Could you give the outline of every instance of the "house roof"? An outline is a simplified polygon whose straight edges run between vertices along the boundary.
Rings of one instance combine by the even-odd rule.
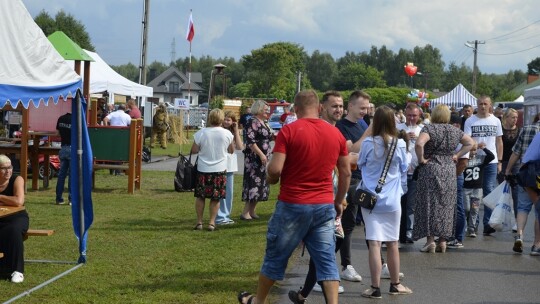
[[[540,86],[540,79],[538,79],[528,84],[525,82],[524,82],[514,88],[512,91],[513,92],[517,94],[523,95],[525,90],[535,87]]]
[[[171,66],[166,70],[151,81],[146,85],[153,88],[155,93],[169,93],[165,86],[159,84],[166,82],[170,79],[176,76],[181,79],[182,83],[180,86],[181,90],[187,91],[188,87],[193,91],[205,91],[198,83],[202,83],[202,76],[200,72],[191,73],[191,84],[189,85],[188,81],[188,77],[182,72],[175,67]]]

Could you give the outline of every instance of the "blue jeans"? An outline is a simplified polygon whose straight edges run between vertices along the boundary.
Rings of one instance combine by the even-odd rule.
[[[227,172],[226,193],[226,197],[220,200],[220,204],[218,212],[215,221],[217,223],[221,223],[226,222],[231,220],[230,216],[232,209],[233,198],[234,184],[234,172]]]
[[[268,224],[266,252],[260,273],[272,280],[283,280],[288,261],[295,248],[303,241],[314,263],[317,274],[317,281],[339,281],[340,279],[335,257],[335,238],[334,234],[336,213],[333,202],[325,204],[296,204],[277,201],[275,211]]]
[[[495,189],[497,185],[497,169],[498,163],[492,163],[484,166],[483,187],[483,197],[485,197],[491,193]],[[489,227],[488,223],[492,213],[492,210],[488,207],[484,205],[484,209],[483,222],[484,228]]]
[[[62,202],[64,201],[63,197],[63,193],[65,184],[65,179],[69,174],[70,168],[71,150],[71,146],[62,146],[59,152],[60,166],[56,188],[56,202]],[[70,188],[70,182],[68,178],[68,192]],[[71,200],[71,196],[69,193],[69,200]]]
[[[464,177],[461,173],[457,178],[457,195],[456,210],[455,225],[456,225],[454,238],[461,242],[463,241],[465,225],[465,213],[463,201],[463,189]]]

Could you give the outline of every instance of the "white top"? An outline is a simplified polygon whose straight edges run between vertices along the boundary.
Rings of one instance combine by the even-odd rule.
[[[194,135],[194,141],[199,147],[198,161],[197,170],[206,173],[227,171],[227,157],[228,153],[227,149],[233,140],[233,136],[231,132],[221,127],[208,127],[198,131]]]
[[[234,152],[231,154],[227,153],[227,172],[237,172],[238,170],[238,161],[237,156],[235,152]]]
[[[417,156],[415,152],[415,145],[416,139],[411,139],[409,142],[409,146],[408,151],[410,155],[410,161],[408,169],[408,174],[411,175],[413,174],[415,169],[418,165],[418,160]],[[397,124],[397,129],[400,130],[405,130],[407,133],[414,132],[416,136],[417,139],[419,135],[421,130],[424,126],[423,124],[417,125],[413,127],[407,126],[407,123]]]
[[[377,196],[378,200],[372,212],[377,213],[391,212],[400,209],[400,200],[407,183],[407,173],[408,165],[406,145],[402,139],[398,139],[397,146],[390,165],[386,178],[386,182],[382,188],[382,190]],[[363,143],[358,162],[358,167],[361,171],[362,177],[362,181],[357,187],[374,193],[385,164],[387,154],[384,153],[384,143],[380,136],[374,137],[367,137]],[[388,147],[387,152],[390,152]]]
[[[126,113],[122,110],[117,110],[113,112],[112,112],[105,117],[109,120],[109,124],[112,126],[129,126],[131,122],[131,117]]]
[[[501,122],[498,118],[491,114],[486,118],[480,118],[476,115],[469,117],[465,122],[464,129],[464,133],[470,136],[478,143],[485,143],[487,148],[493,153],[495,157],[490,163],[498,163],[498,159],[502,157],[498,157],[497,153],[496,144],[496,138],[503,135],[502,127]],[[482,149],[478,149],[478,155],[485,155]]]

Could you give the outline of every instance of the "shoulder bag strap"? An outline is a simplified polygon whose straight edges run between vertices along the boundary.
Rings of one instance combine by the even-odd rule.
[[[385,184],[385,180],[392,160],[397,144],[397,139],[393,137],[392,141],[389,153],[388,153],[382,173],[377,185],[376,190],[375,188],[376,193],[380,193],[382,190],[383,185]]]

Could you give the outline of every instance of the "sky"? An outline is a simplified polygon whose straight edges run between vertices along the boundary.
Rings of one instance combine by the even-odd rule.
[[[281,41],[297,43],[310,55],[316,50],[329,53],[336,59],[345,55],[347,51],[357,53],[370,50],[371,46],[380,47],[384,45],[395,52],[402,48],[411,50],[416,46],[432,45],[440,50],[447,67],[452,62],[473,66],[473,49],[465,46],[465,42],[477,40],[485,43],[478,46],[478,68],[485,73],[505,73],[511,70],[527,70],[527,63],[540,56],[540,21],[537,0],[431,0],[267,0],[150,0],[147,64],[156,61],[168,64],[171,60],[189,56],[189,42],[185,40],[190,10],[192,10],[195,29],[195,36],[192,43],[192,56],[197,58],[208,55],[214,58],[231,57],[237,59],[266,44]],[[143,8],[144,0],[22,0],[33,18],[43,10],[53,17],[60,9],[71,14],[85,26],[98,53],[110,66],[132,63],[138,66],[140,61]]]

